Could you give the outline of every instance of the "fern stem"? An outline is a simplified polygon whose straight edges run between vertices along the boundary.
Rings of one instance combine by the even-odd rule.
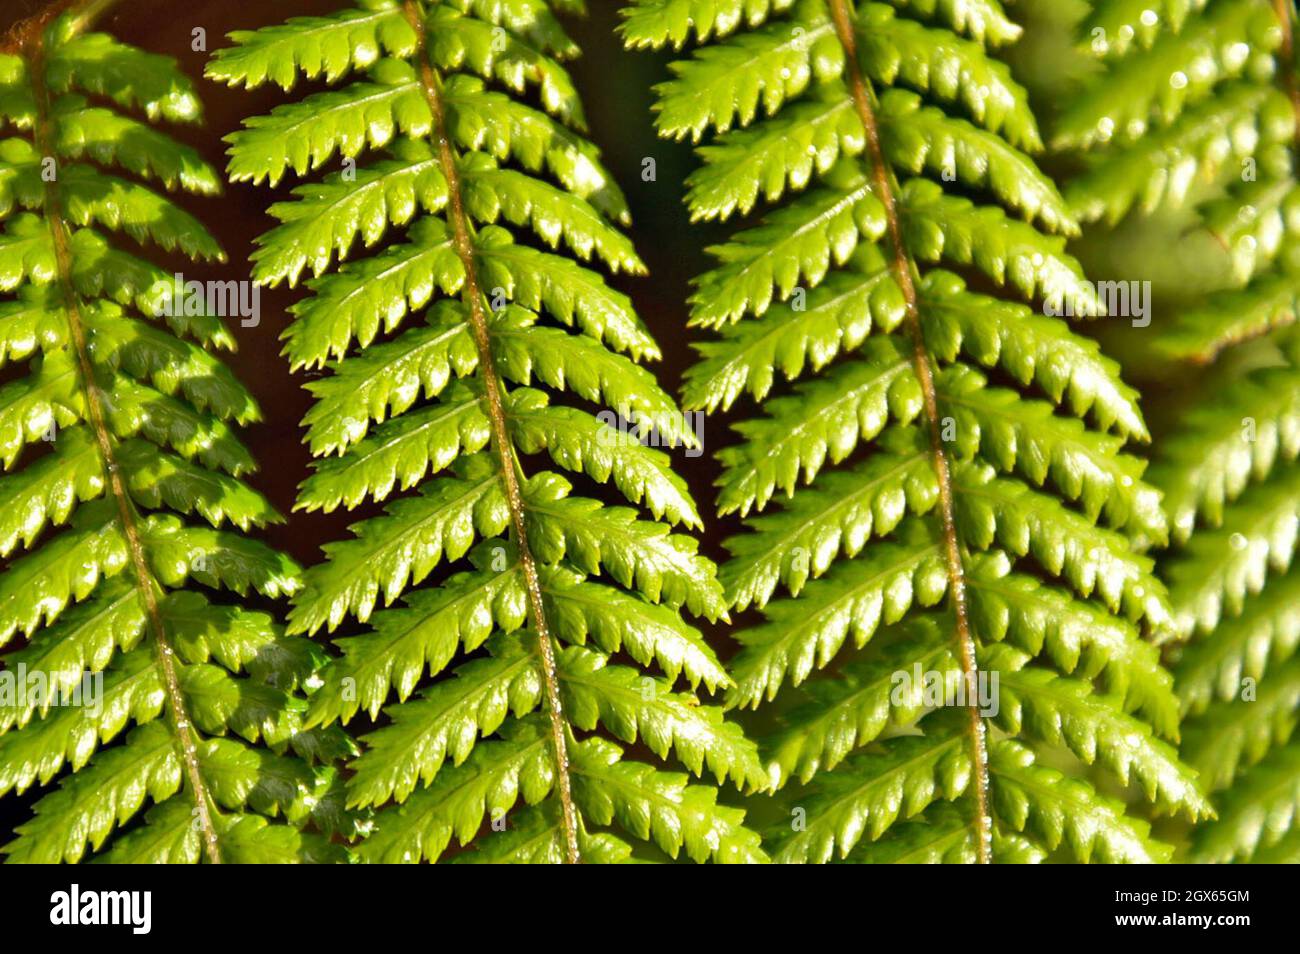
[[[827,0],[837,36],[846,56],[849,81],[854,106],[865,129],[874,190],[885,208],[893,271],[905,298],[908,328],[913,344],[913,363],[924,397],[925,412],[930,431],[932,460],[937,479],[945,558],[963,677],[967,688],[970,745],[973,768],[976,811],[974,822],[978,863],[991,862],[991,827],[988,804],[988,758],[985,726],[975,701],[978,670],[975,643],[970,625],[965,590],[965,578],[954,514],[954,493],[947,454],[944,449],[933,368],[924,340],[914,276],[915,268],[904,245],[895,192],[883,152],[868,79],[863,74],[857,58],[853,19],[847,0]]]
[[[173,650],[157,601],[158,585],[148,565],[138,526],[138,515],[124,483],[104,411],[103,394],[96,383],[81,311],[81,301],[72,283],[72,266],[68,227],[55,174],[44,185],[46,215],[55,252],[60,293],[64,303],[70,335],[74,345],[90,423],[117,508],[119,519],[154,640],[154,647],[170,715],[179,745],[183,767],[195,805],[205,855],[210,863],[221,864],[218,836],[212,817],[211,798],[200,768],[195,740],[176,669]],[[36,109],[34,140],[39,156],[53,156],[49,95],[45,80],[45,43],[43,30],[29,35],[23,52],[29,70]],[[101,0],[91,4],[78,16],[77,27],[84,30],[113,0]]]
[[[453,230],[453,245],[465,271],[465,283],[462,299],[469,310],[471,327],[477,350],[491,428],[523,575],[530,611],[537,635],[556,770],[556,781],[567,864],[581,862],[577,836],[577,814],[572,795],[566,728],[560,695],[558,669],[535,561],[528,540],[521,482],[522,468],[512,448],[508,432],[500,379],[495,367],[468,219],[464,205],[454,149],[447,133],[441,83],[426,51],[424,18],[418,0],[405,0],[404,11],[420,39],[417,53],[421,83],[434,119],[434,130],[441,168],[448,187],[448,218]]]

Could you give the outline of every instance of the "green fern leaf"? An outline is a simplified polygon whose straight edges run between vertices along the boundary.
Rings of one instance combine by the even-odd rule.
[[[670,42],[676,47],[682,46],[693,33],[701,41],[707,41],[715,34],[722,36],[730,33],[743,24],[753,25],[762,22],[770,13],[783,11],[794,5],[795,0],[636,0],[619,12],[628,21],[621,27],[628,45],[635,48],[658,47]]]
[[[847,457],[859,443],[876,437],[890,421],[908,424],[922,411],[922,394],[911,367],[907,347],[896,339],[880,337],[863,344],[860,361],[840,365],[823,379],[801,385],[798,396],[771,402],[772,417],[740,424],[736,430],[746,438],[746,444],[725,450],[721,458],[726,469],[720,484],[719,508],[724,513],[738,509],[743,515],[753,508],[762,509],[778,489],[790,495],[800,480],[811,483],[825,462],[835,464]]]
[[[211,78],[229,84],[255,88],[269,81],[288,91],[296,84],[300,76],[334,83],[352,70],[368,68],[379,56],[408,57],[414,51],[419,39],[399,8],[383,4],[362,3],[359,9],[348,9],[329,16],[296,18],[283,25],[256,31],[241,31],[230,35],[236,45],[217,51],[207,72]]]
[[[900,823],[894,827],[891,838],[875,842],[859,842],[843,863],[866,864],[906,864],[973,863],[979,860],[971,833],[970,821],[957,809],[947,803],[939,803],[910,821]],[[995,831],[991,851],[992,858],[1000,863],[1037,864],[1045,859],[1046,853],[1027,839],[1013,833]]]
[[[780,512],[751,518],[746,525],[756,532],[738,535],[726,541],[734,559],[724,566],[722,576],[730,600],[741,611],[752,603],[761,607],[769,601],[780,582],[792,596],[798,596],[808,579],[822,576],[839,556],[855,557],[873,536],[883,536],[893,531],[908,512],[925,513],[937,502],[938,490],[924,447],[905,445],[912,432],[898,431],[901,454],[879,454],[853,471],[832,471],[806,492],[795,495]]]
[[[876,842],[900,816],[912,817],[936,801],[956,799],[969,785],[971,768],[960,731],[946,726],[942,729],[935,727],[923,737],[899,739],[886,753],[856,755],[838,772],[822,775],[805,805],[796,805],[807,813],[806,827],[787,837],[775,851],[774,860],[784,863],[824,863],[837,853],[843,858],[864,837]],[[792,794],[785,795],[788,800],[800,797]]]
[[[1147,49],[1164,28],[1177,33],[1187,21],[1189,15],[1204,8],[1209,0],[1158,0],[1153,4],[1137,0],[1097,0],[1083,28],[1091,36],[1099,28],[1106,41],[1104,49],[1097,49],[1098,53],[1119,56],[1130,53],[1130,44],[1136,43],[1139,48]],[[1149,9],[1154,17],[1144,15]]]
[[[1171,597],[1179,611],[1179,622],[1186,632],[1196,626],[1204,632],[1213,629],[1224,615],[1239,616],[1246,598],[1263,590],[1269,570],[1283,571],[1290,565],[1300,524],[1295,481],[1300,473],[1290,468],[1244,495],[1219,528],[1196,535],[1186,546],[1178,563],[1169,570]]]
[[[1082,862],[1096,860],[1102,863],[1148,863],[1169,861],[1173,850],[1150,837],[1149,824],[1126,814],[1122,804],[1099,793],[1084,781],[1067,777],[1052,769],[1035,764],[1031,751],[1015,742],[1005,741],[993,747],[991,754],[991,769],[1002,784],[993,786],[996,809],[1007,828],[1027,834],[1052,851],[1064,845],[1075,859]]]

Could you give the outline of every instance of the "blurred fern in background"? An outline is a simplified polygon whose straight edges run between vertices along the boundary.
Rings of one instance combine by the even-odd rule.
[[[1297,136],[1297,75],[1294,5],[1266,0],[1204,0],[1191,3],[1098,2],[1080,28],[1081,44],[1103,66],[1059,118],[1056,146],[1082,153],[1086,168],[1065,190],[1072,208],[1083,220],[1110,223],[1181,214],[1183,231],[1212,237],[1225,278],[1219,291],[1157,312],[1147,341],[1132,342],[1134,356],[1176,384],[1161,405],[1153,451],[1152,481],[1164,491],[1173,542],[1159,569],[1168,586],[1180,645],[1170,651],[1185,727],[1184,756],[1201,772],[1220,816],[1192,832],[1185,858],[1205,862],[1300,860],[1300,833],[1293,822],[1300,803],[1300,746],[1292,739],[1300,696],[1298,577],[1292,566],[1300,508],[1300,416],[1300,345],[1293,332],[1300,282],[1295,240],[1300,197],[1295,172]],[[1139,245],[1125,277],[1141,278],[1161,249]]]

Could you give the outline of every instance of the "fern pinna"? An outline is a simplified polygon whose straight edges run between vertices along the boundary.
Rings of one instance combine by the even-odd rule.
[[[392,498],[382,513],[352,526],[353,538],[326,546],[326,561],[308,570],[289,623],[294,632],[333,631],[350,615],[370,629],[336,641],[340,652],[307,716],[320,727],[383,714],[383,726],[366,734],[347,787],[350,805],[376,811],[357,855],[367,861],[437,860],[455,840],[476,850],[456,853],[456,861],[606,862],[655,857],[729,862],[763,860],[758,836],[743,826],[743,811],[720,802],[718,784],[765,785],[756,747],[690,690],[728,686],[726,671],[682,611],[714,621],[726,613],[715,568],[675,526],[699,526],[697,510],[665,454],[635,440],[651,428],[673,444],[695,439],[678,408],[636,361],[658,357],[657,347],[629,301],[579,260],[597,259],[614,272],[640,272],[643,266],[615,223],[628,221],[625,201],[583,133],[583,112],[563,62],[578,53],[551,8],[578,13],[579,3],[368,0],[355,8],[241,34],[212,60],[210,76],[232,84],[293,86],[302,77],[335,85],[254,119],[231,138],[230,176],[261,183],[344,164],[270,209],[281,223],[258,241],[255,277],[269,286],[311,276],[284,337],[293,369],[328,367],[328,375],[307,385],[317,400],[304,423],[317,468],[301,488],[298,509],[326,512]],[[615,489],[643,511],[576,495],[570,480],[533,462],[544,452],[561,469]],[[675,759],[701,780],[631,759],[608,735]],[[624,434],[609,417],[555,400],[566,392],[578,403],[604,405],[637,429]],[[462,570],[416,590],[438,567]]]
[[[1228,287],[1154,325],[1154,352],[1187,368],[1210,365],[1202,383],[1179,392],[1156,439],[1152,480],[1164,490],[1174,545],[1162,561],[1181,641],[1173,674],[1186,721],[1184,757],[1202,773],[1220,816],[1194,831],[1185,858],[1205,862],[1300,862],[1300,740],[1292,738],[1300,703],[1299,568],[1292,566],[1300,511],[1300,342],[1293,331],[1300,281],[1293,245],[1296,203],[1297,85],[1294,6],[1284,0],[1205,0],[1195,3],[1098,3],[1083,27],[1083,41],[1104,69],[1060,118],[1058,145],[1085,152],[1090,165],[1066,192],[1082,217],[1114,224],[1131,212],[1144,217],[1180,209],[1219,240],[1233,275]]]
[[[250,597],[287,595],[299,585],[297,566],[244,532],[278,518],[268,502],[241,479],[255,464],[233,428],[259,418],[254,399],[208,348],[233,348],[232,334],[206,308],[181,306],[184,286],[134,248],[179,251],[192,260],[221,259],[221,249],[200,222],[147,184],[206,196],[220,191],[218,174],[156,125],[197,122],[201,109],[191,83],[172,62],[89,30],[101,2],[26,26],[0,56],[0,117],[8,135],[0,143],[0,361],[14,363],[0,391],[0,452],[7,475],[0,479],[0,644],[10,644],[0,682],[0,794],[57,782],[3,850],[13,862],[73,862],[99,850],[106,861],[322,861],[340,856],[322,835],[300,830],[316,821],[326,831],[342,801],[328,796],[331,769],[310,763],[345,754],[345,736],[303,731],[303,687],[325,661],[306,639],[287,639],[268,615],[245,605]]]
[[[690,323],[717,332],[686,381],[687,408],[726,409],[745,393],[762,404],[762,414],[735,425],[743,442],[722,452],[719,511],[749,516],[722,575],[733,609],[761,609],[763,620],[740,631],[727,705],[740,709],[775,702],[761,746],[780,795],[753,810],[770,818],[765,841],[774,861],[1033,861],[1059,854],[1076,860],[1145,861],[1169,857],[1146,823],[1078,771],[1057,771],[1069,753],[1164,809],[1199,818],[1208,809],[1195,779],[1166,741],[1178,738],[1178,705],[1150,636],[1171,624],[1166,593],[1138,542],[1165,538],[1159,497],[1123,444],[1148,437],[1134,394],[1099,350],[1052,314],[1096,315],[1099,301],[1063,244],[1077,226],[1062,197],[1027,155],[1041,144],[1024,92],[988,51],[1020,33],[994,1],[859,3],[843,0],[633,0],[621,29],[632,47],[700,44],[659,89],[658,124],[664,136],[697,140],[715,131],[687,185],[689,211],[701,222],[749,214],[763,201],[775,208],[713,252],[720,265],[697,280]],[[962,267],[1048,311],[976,292],[939,263]],[[994,696],[975,705],[980,685]]]

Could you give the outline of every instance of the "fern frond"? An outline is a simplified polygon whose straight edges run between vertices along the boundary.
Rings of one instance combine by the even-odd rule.
[[[822,576],[839,556],[856,557],[873,536],[883,536],[893,531],[908,513],[927,513],[938,500],[938,488],[924,448],[915,439],[906,445],[913,432],[897,431],[897,453],[878,453],[854,472],[830,471],[810,489],[793,497],[780,512],[758,516],[746,522],[753,532],[734,536],[726,542],[734,558],[722,569],[722,578],[735,608],[743,610],[752,603],[762,608],[782,583],[791,596],[798,596],[808,580]]]
[[[796,0],[633,0],[632,4],[619,11],[626,21],[621,28],[629,46],[634,48],[659,47],[671,42],[674,47],[680,47],[693,36],[702,42],[714,36],[725,36],[743,25],[753,26],[762,22],[772,13],[785,10],[793,6]]]
[[[811,191],[768,217],[760,227],[737,234],[733,241],[712,251],[724,265],[699,279],[700,288],[692,297],[692,324],[715,328],[734,321],[748,311],[762,316],[776,296],[785,300],[799,284],[818,285],[832,264],[843,264],[862,239],[873,240],[884,234],[884,207],[871,193],[866,177],[846,164],[828,171],[829,188]]]
[[[324,861],[341,857],[311,808],[334,775],[329,763],[352,751],[341,733],[314,737],[304,731],[305,695],[326,660],[304,640],[285,637],[269,615],[241,606],[245,599],[286,595],[300,587],[298,566],[245,532],[281,519],[267,500],[240,479],[254,464],[232,428],[261,418],[253,396],[208,349],[235,344],[211,301],[189,309],[179,280],[141,256],[175,252],[194,262],[225,259],[217,242],[198,220],[148,183],[201,195],[219,191],[217,173],[157,124],[198,121],[202,112],[192,84],[172,62],[87,30],[86,18],[68,14],[31,33],[17,53],[0,55],[4,103],[27,103],[15,136],[0,144],[0,284],[10,297],[0,307],[5,359],[30,362],[0,390],[0,440],[6,475],[0,479],[0,558],[0,644],[23,643],[4,657],[4,675],[30,691],[7,694],[0,712],[0,793],[47,789],[2,851],[14,862],[74,862],[93,855],[120,861]]]
[[[1223,198],[1206,203],[1201,209],[1207,230],[1232,251],[1233,278],[1244,283],[1264,271],[1282,257],[1289,263],[1284,240],[1296,211],[1297,189],[1284,175],[1274,180],[1271,176],[1263,181],[1249,182],[1229,191]],[[1290,112],[1282,112],[1286,122],[1290,122]],[[1289,132],[1294,133],[1294,126],[1284,125]]]
[[[978,207],[968,200],[945,194],[940,184],[917,178],[906,183],[900,192],[900,204],[905,210],[903,221],[905,242],[915,260],[933,263],[942,261],[976,267],[999,285],[1012,285],[1026,298],[1043,298],[1048,314],[1100,315],[1103,310],[1092,285],[1084,279],[1078,262],[1064,252],[1065,242],[1061,236],[1047,236],[1025,223],[1008,218],[1003,210],[995,206]]]
[[[1039,493],[1019,481],[995,477],[992,468],[963,462],[955,469],[953,477],[962,537],[972,549],[986,549],[995,543],[1015,557],[1032,556],[1043,570],[1066,581],[1081,598],[1096,596],[1111,612],[1121,613],[1132,621],[1142,620],[1155,629],[1167,628],[1173,621],[1170,603],[1153,572],[1155,562],[1136,553],[1122,534],[1099,527],[1047,494]]]
[[[734,424],[741,441],[720,452],[719,510],[747,517],[721,576],[733,609],[758,608],[764,620],[739,632],[727,704],[747,708],[773,704],[760,745],[780,794],[766,809],[766,843],[777,861],[1040,860],[1060,850],[1080,860],[1166,860],[1170,853],[1125,806],[1037,764],[1027,746],[987,736],[987,722],[1043,752],[1065,749],[1162,809],[1197,819],[1212,813],[1195,774],[1158,735],[1176,741],[1181,709],[1157,650],[1143,636],[1170,636],[1177,614],[1145,548],[1168,534],[1159,492],[1143,478],[1144,462],[1123,452],[1125,442],[1150,438],[1136,396],[1113,363],[1057,316],[1100,316],[1103,304],[1064,242],[1078,231],[1073,210],[1028,155],[1042,145],[1023,90],[984,48],[1013,40],[1020,31],[994,3],[824,0],[738,6],[645,0],[624,10],[623,36],[630,47],[699,45],[659,89],[658,126],[665,137],[704,139],[685,199],[694,219],[725,220],[762,211],[761,222],[711,250],[719,265],[696,281],[690,323],[718,332],[686,379],[687,406],[728,409],[747,393],[764,407]],[[1006,679],[1001,713],[926,696],[923,674],[950,690],[990,669]],[[977,294],[939,263],[979,271],[1014,301]]]
[[[938,19],[958,33],[989,46],[1000,46],[1014,41],[1022,35],[1023,29],[1007,17],[999,0],[889,0],[893,5],[903,10],[913,11],[930,20]]]
[[[914,693],[895,693],[897,671],[909,671],[919,663],[924,671],[950,671],[958,666],[950,641],[935,617],[920,616],[898,625],[896,632],[881,633],[883,647],[877,658],[861,658],[844,665],[841,680],[816,680],[806,687],[807,702],[791,709],[780,732],[768,743],[778,786],[793,778],[807,784],[820,770],[833,770],[850,752],[879,738],[885,730],[906,727],[923,713],[925,707],[919,685]]]
[[[764,610],[766,624],[741,632],[737,637],[744,647],[730,666],[736,684],[729,696],[730,705],[757,706],[761,701],[774,699],[785,680],[799,684],[816,668],[826,667],[851,635],[859,648],[872,638],[879,624],[898,622],[911,608],[933,606],[944,597],[948,584],[939,541],[920,522],[908,522],[896,542],[880,543],[866,558],[842,563],[823,579],[807,587],[800,599],[771,602]]]
[[[718,620],[728,611],[714,566],[682,530],[702,523],[688,489],[659,447],[698,446],[698,432],[639,362],[660,352],[630,301],[583,261],[634,274],[645,269],[618,225],[627,221],[626,205],[583,132],[581,104],[561,61],[577,54],[555,15],[571,4],[367,0],[356,9],[231,36],[236,45],[215,55],[208,75],[249,88],[317,79],[328,87],[247,121],[230,139],[230,177],[258,182],[318,173],[342,157],[356,164],[303,182],[270,212],[281,223],[258,240],[256,279],[267,286],[308,278],[284,338],[291,367],[327,369],[309,388],[316,400],[305,421],[316,470],[301,486],[297,509],[328,511],[382,501],[385,512],[353,524],[351,538],[325,545],[325,562],[308,570],[289,619],[291,632],[334,631],[351,619],[369,626],[342,638],[304,717],[313,729],[382,714],[384,724],[365,735],[345,790],[348,806],[373,813],[373,825],[353,847],[363,861],[436,861],[459,842],[458,861],[615,862],[641,857],[753,862],[766,859],[741,810],[719,801],[720,787],[765,788],[769,776],[753,742],[692,691],[730,686],[726,670],[684,614]],[[686,775],[636,761],[609,738],[636,745]],[[566,474],[527,470],[543,454]],[[631,506],[612,506],[598,485],[624,496]]]
[[[1166,538],[1165,517],[1159,506],[1159,492],[1141,479],[1146,462],[1120,452],[1122,439],[1088,430],[1080,419],[1056,415],[1048,402],[1022,399],[1015,390],[988,388],[985,375],[958,363],[936,380],[936,394],[956,426],[955,455],[961,458],[983,457],[1004,473],[1018,473],[1039,487],[1050,482],[1061,495],[1080,506],[1087,520],[1096,521],[1102,515],[1113,526],[1157,541]]]
[[[353,69],[363,69],[371,65],[382,55],[408,58],[417,46],[418,38],[399,8],[377,4],[362,4],[359,9],[346,9],[329,16],[294,18],[284,25],[265,28],[258,31],[239,31],[230,36],[237,44],[216,58],[207,75],[226,84],[255,88],[269,81],[288,91],[303,77],[334,83]]]
[[[897,171],[916,175],[927,172],[949,180],[958,180],[990,192],[1008,208],[1021,214],[1027,221],[1040,223],[1046,231],[1071,235],[1078,229],[1060,193],[1028,156],[997,135],[950,116],[936,107],[926,106],[919,96],[900,89],[890,89],[880,98],[879,109],[886,156]]]

